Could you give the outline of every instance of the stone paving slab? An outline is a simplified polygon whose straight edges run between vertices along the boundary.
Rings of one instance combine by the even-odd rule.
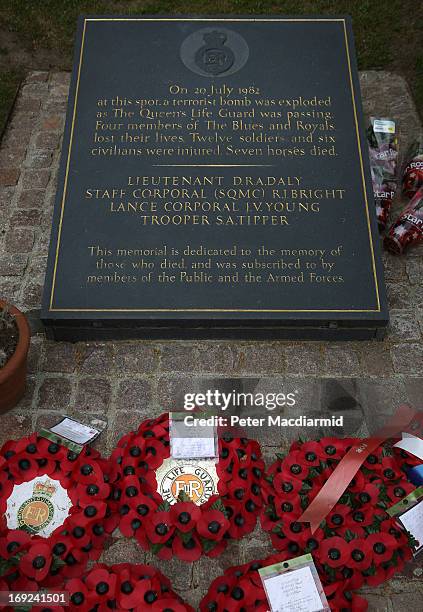
[[[109,422],[109,429],[96,443],[104,454],[110,453],[120,436],[138,425],[141,420],[182,404],[183,393],[211,388],[261,391],[294,389],[299,392],[294,414],[316,414],[335,403],[343,393],[355,401],[354,409],[344,412],[346,434],[364,436],[383,423],[401,402],[408,401],[423,409],[423,244],[404,257],[395,257],[385,252],[383,256],[391,313],[391,327],[384,342],[340,343],[270,341],[266,342],[228,341],[147,341],[71,344],[46,341],[39,322],[39,312],[50,234],[50,228],[70,75],[64,72],[37,72],[29,73],[22,86],[6,133],[0,148],[0,296],[15,304],[29,315],[33,332],[29,361],[29,380],[26,396],[13,411],[1,417],[0,442],[25,435],[42,426],[52,424],[63,411],[71,415],[105,415]],[[152,561],[169,576],[180,593],[196,607],[211,580],[229,566],[268,555],[271,551],[268,537],[257,529],[252,536],[231,545],[219,560],[202,559],[190,566],[178,561],[157,562],[141,551],[134,541],[114,537],[101,559],[107,563]],[[393,117],[399,124],[401,153],[422,127],[407,86],[401,77],[385,72],[368,71],[360,74],[365,113]],[[370,602],[370,610],[396,612],[421,609],[423,594],[423,564],[422,559],[386,585],[364,591]],[[260,436],[266,461],[271,462],[277,448],[288,449],[289,441],[300,433],[293,430],[284,437],[277,431]],[[395,210],[404,204],[397,196]]]

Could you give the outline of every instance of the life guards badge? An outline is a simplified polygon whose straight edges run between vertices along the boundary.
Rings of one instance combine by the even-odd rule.
[[[217,486],[219,480],[216,470],[216,461],[212,459],[200,460],[177,460],[169,458],[164,460],[161,466],[156,470],[157,490],[164,500],[171,504],[175,504],[182,493],[189,497],[193,503],[200,506],[206,502],[212,496],[218,493]]]

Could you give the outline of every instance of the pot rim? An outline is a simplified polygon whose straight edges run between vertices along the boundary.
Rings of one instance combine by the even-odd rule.
[[[0,308],[8,306],[11,314],[15,316],[15,320],[19,331],[19,337],[17,346],[15,351],[4,367],[0,371],[0,385],[14,373],[25,360],[29,349],[30,337],[30,328],[26,316],[18,308],[4,300],[0,300]]]

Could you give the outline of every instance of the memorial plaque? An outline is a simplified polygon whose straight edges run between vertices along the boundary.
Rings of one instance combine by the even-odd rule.
[[[50,336],[59,339],[147,337],[263,337],[359,339],[382,336],[388,318],[380,254],[351,27],[349,17],[319,18],[274,17],[270,18],[110,17],[80,18],[46,281],[42,316]]]

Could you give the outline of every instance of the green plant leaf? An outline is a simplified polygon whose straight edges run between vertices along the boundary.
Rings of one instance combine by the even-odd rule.
[[[211,506],[212,509],[217,510],[223,513],[225,517],[227,517],[227,513],[224,505],[221,499],[217,499]]]
[[[158,544],[152,544],[151,546],[151,550],[153,554],[156,554],[163,548],[164,544],[160,544],[160,543]]]
[[[178,496],[178,501],[183,502],[190,502],[192,501],[190,497],[183,491],[181,491]]]
[[[169,512],[169,511],[171,507],[170,503],[165,500],[158,506],[157,510],[158,512],[160,511]]]
[[[181,532],[178,528],[178,534],[181,539],[184,543],[186,543],[191,539],[193,534],[192,530],[188,532]]]
[[[214,549],[216,546],[218,542],[217,541],[209,540],[205,538],[200,538],[204,552],[207,553]]]

